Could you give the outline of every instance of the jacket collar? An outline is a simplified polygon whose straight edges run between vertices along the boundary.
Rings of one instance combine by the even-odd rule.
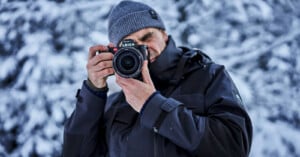
[[[166,47],[162,52],[158,58],[153,62],[149,64],[149,68],[151,77],[154,84],[155,84],[156,88],[164,88],[164,86],[167,86],[169,82],[172,78],[174,74],[178,63],[180,59],[182,54],[182,50],[179,48],[177,48],[175,43],[171,36],[170,35],[166,46]]]

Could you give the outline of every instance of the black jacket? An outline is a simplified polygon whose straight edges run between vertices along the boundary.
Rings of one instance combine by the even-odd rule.
[[[151,76],[158,91],[151,96],[144,105],[141,113],[135,112],[126,102],[122,93],[113,94],[107,98],[105,94],[95,94],[85,83],[77,96],[77,100],[76,108],[71,116],[67,121],[65,125],[63,155],[67,157],[82,156],[80,157],[91,156],[130,157],[236,157],[241,157],[248,156],[250,149],[252,137],[252,127],[250,119],[244,108],[237,89],[223,66],[211,62],[204,54],[200,53],[195,54],[196,51],[189,51],[185,53],[186,49],[176,48],[175,44],[170,37],[167,47],[158,58],[155,62],[150,65]]]

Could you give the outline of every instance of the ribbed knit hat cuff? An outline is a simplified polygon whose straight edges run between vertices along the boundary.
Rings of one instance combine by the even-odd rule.
[[[124,37],[141,29],[150,27],[159,28],[165,30],[165,27],[161,19],[158,14],[152,15],[154,14],[149,12],[153,11],[152,12],[154,11],[150,9],[149,10],[145,10],[131,13],[119,18],[117,21],[113,21],[112,20],[113,24],[109,29],[109,40],[114,44],[117,46]]]

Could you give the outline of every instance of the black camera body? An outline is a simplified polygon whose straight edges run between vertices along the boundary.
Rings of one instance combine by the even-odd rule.
[[[147,58],[147,46],[145,45],[138,45],[131,39],[126,39],[124,40],[123,40],[120,47],[109,47],[108,51],[114,54],[113,63],[113,67],[116,73],[122,77],[126,78],[130,78],[141,79],[141,72],[144,60],[148,59]]]

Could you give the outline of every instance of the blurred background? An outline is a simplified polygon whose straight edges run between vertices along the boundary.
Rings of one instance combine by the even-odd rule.
[[[15,157],[52,157],[61,156],[63,137],[63,123],[75,107],[75,97],[77,89],[81,87],[83,81],[87,76],[85,68],[89,47],[96,44],[107,44],[107,18],[112,6],[121,0],[82,1],[78,0],[26,1],[0,0],[0,157],[10,156]],[[240,90],[243,100],[252,119],[254,127],[254,135],[251,153],[251,157],[300,157],[300,151],[300,25],[300,0],[219,0],[215,1],[207,0],[142,0],[156,9],[162,17],[167,27],[167,32],[173,36],[178,46],[183,45],[200,48],[213,58],[215,62],[225,65]],[[112,76],[109,80],[110,93],[119,90]]]

